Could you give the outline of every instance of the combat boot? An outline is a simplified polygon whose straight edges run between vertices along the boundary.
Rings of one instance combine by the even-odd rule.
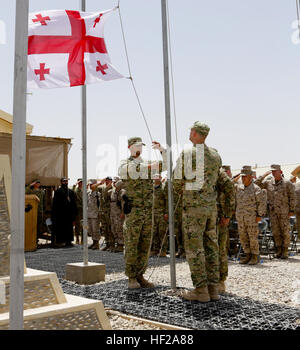
[[[93,249],[94,246],[96,242],[94,239],[93,242],[88,248],[89,249]]]
[[[225,281],[220,281],[218,286],[219,294],[224,294],[226,291]]]
[[[181,248],[180,248],[177,253],[176,256],[176,258],[180,258],[184,253],[184,250]]]
[[[154,286],[154,284],[150,282],[143,277],[143,275],[138,275],[140,276],[136,276],[138,277],[136,278],[138,282],[142,288],[153,288]]]
[[[208,285],[208,290],[211,301],[218,301],[220,298],[219,293],[218,284],[212,284]]]
[[[124,248],[124,246],[120,244],[119,244],[115,247],[114,252],[123,252]]]
[[[99,250],[99,241],[95,241],[94,246],[90,249],[95,250]]]
[[[282,248],[280,247],[276,247],[276,256],[274,257],[279,258],[281,258],[282,252]]]
[[[75,244],[79,245],[80,243],[79,236],[76,236],[76,240]]]
[[[288,259],[289,254],[288,253],[288,248],[284,247],[283,246],[282,251],[281,259]]]
[[[256,265],[258,262],[258,255],[252,254],[250,261],[249,260],[248,265]]]
[[[136,278],[129,278],[128,283],[128,289],[136,289],[141,288],[141,286],[138,282]]]
[[[195,288],[194,290],[190,291],[185,291],[182,296],[184,299],[189,300],[193,300],[198,301],[203,303],[211,301],[207,286],[204,287],[200,288]]]
[[[166,252],[162,252],[157,255],[160,257],[166,257],[167,256]]]
[[[249,254],[245,254],[247,255],[243,258],[242,257],[239,263],[242,264],[246,264],[250,261],[251,257],[251,256],[250,252]]]

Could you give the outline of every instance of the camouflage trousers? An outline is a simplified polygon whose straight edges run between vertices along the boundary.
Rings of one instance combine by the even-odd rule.
[[[238,215],[237,217],[238,225],[238,229],[240,241],[245,254],[250,254],[259,255],[259,246],[258,237],[259,231],[258,224],[256,221],[256,217],[255,215],[247,216]]]
[[[77,237],[81,236],[81,240],[83,236],[83,228],[81,222],[82,218],[83,219],[81,215],[77,215],[75,221],[75,236]]]
[[[273,211],[270,211],[270,215],[271,229],[275,244],[276,247],[281,247],[288,248],[290,244],[290,222],[288,214],[278,214]]]
[[[109,212],[100,212],[100,218],[101,228],[101,232],[105,239],[107,245],[112,246],[114,246],[115,242],[114,237],[111,230],[110,216]]]
[[[152,230],[152,217],[151,208],[133,207],[130,214],[126,215],[126,216],[123,228],[125,248],[125,274],[130,278],[135,278],[139,275],[144,274],[147,268],[151,245],[152,237],[151,238]]]
[[[296,226],[298,234],[298,237],[300,237],[300,211],[297,211],[296,209]]]
[[[174,214],[174,231],[176,238],[177,246],[178,250],[184,250],[183,230],[182,227],[182,207],[178,207],[175,213]]]
[[[225,281],[228,275],[228,251],[229,231],[229,227],[227,226],[221,226],[219,223],[217,227],[218,231],[218,236],[219,256],[219,261],[220,281]]]
[[[166,214],[163,212],[156,212],[158,213],[154,213],[154,220],[153,235],[152,246],[152,250],[156,252],[161,252],[165,253],[167,252],[168,244],[168,234],[166,234],[166,229],[167,231],[168,224],[164,219],[163,215]],[[164,243],[162,247],[162,245],[164,239]]]
[[[119,245],[124,245],[123,229],[124,219],[121,218],[122,211],[117,207],[116,203],[112,202],[111,205],[110,216],[111,230],[114,237],[114,241]]]
[[[215,284],[219,283],[219,253],[218,240],[216,231],[217,211],[216,207],[208,208],[191,207],[183,209],[183,222],[184,242],[186,257],[190,269],[192,282],[195,288],[200,288],[211,284]]]
[[[93,240],[98,241],[99,241],[101,237],[100,233],[99,218],[88,218],[88,235],[92,237]]]

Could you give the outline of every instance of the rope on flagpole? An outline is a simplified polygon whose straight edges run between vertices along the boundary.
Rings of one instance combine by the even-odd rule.
[[[129,78],[131,82],[134,92],[136,96],[141,113],[143,118],[150,137],[152,143],[153,140],[153,137],[152,137],[148,122],[147,121],[139,96],[137,92],[136,86],[135,86],[131,71],[127,46],[125,35],[122,18],[120,7],[120,0],[118,0],[118,5],[117,5],[119,16],[122,33],[125,51],[127,62],[129,74],[128,80]]]
[[[167,8],[167,23],[168,29],[169,43],[169,47],[170,67],[171,78],[172,92],[173,105],[174,117],[174,123],[176,140],[177,148],[177,152],[178,150],[179,143],[178,140],[177,116],[176,109],[175,96],[175,92],[173,68],[173,61],[172,52],[171,39],[170,22],[169,9],[168,2],[166,2]]]
[[[299,40],[300,38],[300,17],[299,12],[300,0],[296,0],[297,17],[298,22],[299,36]]]

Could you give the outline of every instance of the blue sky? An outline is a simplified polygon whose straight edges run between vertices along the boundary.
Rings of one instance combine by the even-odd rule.
[[[206,143],[218,150],[225,164],[231,164],[234,169],[246,164],[263,166],[275,163],[287,164],[300,162],[299,148],[300,112],[300,46],[292,43],[292,36],[295,31],[292,25],[296,18],[295,0],[254,0],[250,1],[230,0],[225,1],[191,0],[184,1],[169,0],[179,141],[182,145],[188,143],[189,127],[197,120],[207,123],[212,129]],[[121,0],[121,9],[126,36],[133,77],[154,139],[165,142],[161,17],[161,0]],[[97,158],[96,153],[98,147],[108,143],[118,150],[119,136],[141,136],[149,146],[150,140],[129,80],[125,79],[88,86],[88,178],[96,177]],[[80,87],[48,90],[34,90],[33,95],[28,98],[27,121],[34,125],[34,135],[73,138],[73,145],[69,154],[69,176],[73,183],[81,174],[81,142]],[[6,24],[6,45],[0,44],[0,92],[1,96],[0,109],[11,113],[13,101],[13,78],[15,1],[1,0],[0,20]],[[105,37],[112,63],[123,75],[128,75],[127,65],[118,15],[116,11],[107,23]],[[50,9],[79,9],[80,0],[30,0],[30,11]],[[104,0],[87,0],[87,11],[98,11],[114,7],[118,1]],[[173,141],[175,142],[174,125],[173,121]]]

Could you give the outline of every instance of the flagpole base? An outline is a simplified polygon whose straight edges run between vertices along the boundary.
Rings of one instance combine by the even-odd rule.
[[[71,281],[75,282],[82,285],[88,285],[98,283],[105,280],[105,264],[101,264],[90,262],[86,265],[81,262],[79,263],[70,263],[66,265],[66,270],[65,279]]]

